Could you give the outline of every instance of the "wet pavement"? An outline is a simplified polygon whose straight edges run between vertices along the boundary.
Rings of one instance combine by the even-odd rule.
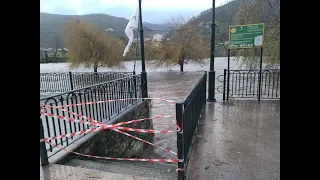
[[[204,180],[280,180],[280,101],[263,101],[259,102],[255,100],[248,101],[242,100],[240,101],[207,103],[202,119],[200,123],[191,154],[187,174],[187,180],[193,180],[195,179]],[[45,167],[40,167],[40,180],[53,179],[79,180],[82,179],[120,179],[151,180],[154,178],[147,177],[143,174],[122,174],[111,172],[107,172],[111,167],[103,163],[99,164],[91,162],[95,166],[101,165],[100,168],[86,168],[52,164]],[[158,173],[160,175],[151,176],[161,179],[171,179],[172,176],[165,177]],[[126,167],[127,171],[133,168]],[[141,172],[138,167],[137,172]]]
[[[177,101],[181,101],[196,84],[204,73],[205,72],[188,72],[182,73],[172,71],[174,72],[154,72],[148,73],[148,96],[156,98],[162,98]],[[171,150],[177,153],[176,137],[176,133],[168,133],[166,134],[155,134],[154,139],[154,143],[160,146]],[[152,116],[163,115],[171,115],[176,114],[175,105],[169,103],[156,100],[153,100],[152,112]],[[175,158],[175,156],[166,152],[161,149],[148,146],[143,155],[143,158]],[[153,119],[153,125],[155,130],[164,130],[175,131],[176,129],[172,120],[175,120],[175,118],[165,118],[161,119]]]
[[[51,164],[44,167],[40,167],[40,180],[86,180],[90,179],[101,180],[159,180],[161,179],[153,178],[149,178],[137,176],[128,175],[115,173],[106,172],[99,170],[88,169],[80,167],[76,167],[61,165],[55,164]]]
[[[280,101],[263,101],[259,102],[255,100],[249,101],[240,101],[231,102],[224,103],[220,102],[212,103],[207,103],[204,114],[204,118],[199,126],[199,130],[195,139],[190,159],[187,176],[187,180],[201,179],[202,180],[217,180],[221,179],[230,180],[276,180],[280,179]]]

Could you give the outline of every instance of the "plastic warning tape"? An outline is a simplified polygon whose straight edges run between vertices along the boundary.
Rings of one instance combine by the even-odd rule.
[[[40,140],[40,142],[49,141],[62,138],[73,137],[79,135],[81,135],[97,131],[103,130],[109,128],[105,126],[102,126],[97,128],[95,127],[84,130],[67,134],[63,134],[58,136],[54,136],[50,138],[45,138]],[[177,131],[160,130],[144,129],[138,129],[126,127],[116,126],[115,126],[111,128],[115,128],[127,131],[132,131],[140,133],[159,133],[163,134],[175,132]]]
[[[82,118],[86,120],[91,121],[90,125],[95,125],[91,123],[102,123],[93,119],[71,111],[61,108],[59,109],[63,111],[64,111],[77,117]],[[129,131],[141,132],[152,133],[152,132],[148,130],[144,130],[136,129],[138,130],[132,129],[128,129],[128,131]],[[73,121],[75,122],[88,124],[86,122],[81,120],[77,120],[75,121],[74,118],[68,118],[68,121]],[[181,131],[181,129],[180,127],[175,120],[172,120],[175,125],[177,129],[176,133]],[[55,117],[57,118],[59,117],[52,114],[45,114],[45,112],[40,112],[41,116],[43,115],[47,115],[51,117]],[[134,123],[134,121],[138,122],[142,120],[140,118],[139,120],[135,120],[124,122],[123,123],[128,124],[133,123]],[[167,118],[169,117],[159,116],[155,116],[155,117],[151,119],[162,118]],[[156,132],[153,133],[160,133],[164,134],[165,130],[161,130],[161,132],[156,131]],[[45,106],[45,110],[50,107],[46,106],[48,105],[43,104]],[[144,118],[144,120],[149,120],[148,118]],[[175,117],[175,115],[170,115],[173,117]],[[61,120],[61,115],[60,118]],[[65,118],[64,120],[66,120]],[[125,124],[121,124],[123,125]]]
[[[62,107],[73,106],[89,104],[95,104],[105,102],[110,102],[121,101],[135,99],[147,99],[156,100],[160,100],[168,102],[173,103],[175,104],[176,102],[172,100],[169,100],[161,98],[126,98],[128,99],[124,99],[108,100],[98,101],[94,102],[90,102],[75,104],[71,104],[63,106],[53,106],[47,105],[42,102],[39,103],[44,106],[46,108],[56,108],[63,111],[67,112],[68,114],[72,114],[76,116],[76,117],[83,118],[87,120],[92,121],[96,123],[101,123],[93,119],[71,111],[65,109]],[[177,132],[183,133],[181,132],[181,129],[179,125],[178,125],[176,121],[173,121],[175,125],[177,128]],[[80,123],[82,123],[81,120]],[[77,122],[79,121],[74,121]]]
[[[125,127],[118,126],[117,129],[120,129],[126,131],[131,131],[139,133],[157,133],[162,134],[171,133],[178,132],[176,131],[161,130],[145,129],[140,129]]]
[[[60,109],[64,107],[78,106],[85,105],[95,104],[102,103],[114,102],[118,101],[135,100],[159,100],[167,102],[174,104],[176,104],[176,101],[164,99],[162,98],[125,98],[127,99],[123,99],[107,100],[108,99],[104,100],[91,102],[85,102],[74,104],[70,104],[59,106],[57,106],[45,105],[49,108],[56,108]],[[39,103],[43,104],[42,102]]]
[[[120,127],[117,129],[122,129],[124,130],[137,132],[148,133],[158,133],[165,134],[169,132],[174,132],[174,131],[161,130],[157,130],[141,129],[137,129],[124,127]],[[95,125],[91,123],[96,123],[106,125],[102,123],[94,120],[94,119],[87,117],[77,113],[72,112],[62,108],[59,109],[66,112],[69,114],[75,115],[76,117],[83,118],[83,119],[91,121],[90,125]],[[175,132],[178,132],[180,131],[180,127],[179,126],[176,122],[177,121],[173,121],[176,127],[177,127],[177,131]],[[132,123],[136,120],[131,120],[133,121],[123,122],[123,123],[127,124]],[[53,114],[45,114],[52,117],[55,117]],[[84,123],[86,122],[79,120],[81,121],[76,121],[74,122]],[[69,121],[74,121],[74,119],[73,118],[69,118]],[[50,108],[47,105],[43,104],[46,108]],[[152,118],[152,119],[159,118],[161,117],[159,116],[154,117],[156,118]],[[165,118],[163,115],[161,118]],[[147,120],[147,118],[143,118],[146,120]],[[62,118],[61,116],[58,118]],[[175,115],[171,115],[174,116],[175,118]],[[44,114],[43,112],[42,116]],[[116,125],[118,125],[117,123]]]
[[[100,122],[96,123],[95,121],[91,122],[84,121],[82,120],[78,120],[70,117],[66,117],[58,115],[55,115],[51,113],[40,112],[40,114],[45,115],[49,117],[52,117],[57,118],[61,120],[65,120],[78,123],[92,125],[97,125],[102,123]],[[117,124],[106,125],[107,127],[105,128],[111,128],[117,126],[129,124],[146,120],[156,119],[163,118],[168,118],[175,117],[175,115],[159,115],[154,117],[148,118],[139,119],[135,120],[132,120],[124,122],[116,123]]]
[[[137,137],[128,133],[122,131],[118,129],[111,129],[121,134],[127,135],[128,136],[134,139],[136,139],[143,142],[153,146],[161,149],[167,152],[172,154],[177,155],[177,153],[165,148],[161,147],[150,142]]]
[[[44,114],[42,115],[47,115],[51,117],[56,117],[60,119],[63,119],[68,120],[72,119],[73,122],[77,122],[85,124],[95,125],[102,126],[98,128],[92,128],[87,130],[83,130],[81,131],[68,134],[64,134],[59,136],[55,136],[51,138],[50,138],[51,140],[68,137],[71,136],[81,135],[83,134],[92,132],[97,130],[102,130],[108,128],[115,131],[133,138],[138,140],[149,144],[155,147],[157,147],[165,151],[176,155],[176,153],[172,151],[165,148],[161,147],[149,142],[132,135],[124,132],[117,129],[114,129],[118,126],[124,124],[128,124],[130,121],[118,123],[116,124],[108,125],[98,122],[100,123],[96,123],[92,122],[90,123],[80,120],[76,120],[72,118],[69,118],[61,116],[57,116],[53,114],[42,113]],[[50,139],[49,138],[45,138],[41,140],[39,141],[42,142]],[[136,122],[139,120],[133,120],[130,122]],[[172,116],[170,115],[169,115],[170,117]],[[160,116],[163,117],[165,116]],[[143,120],[145,119],[140,119]],[[160,117],[159,115],[158,117]]]
[[[112,130],[138,140],[159,148],[167,152],[176,155],[178,154],[170,150],[156,145],[152,143],[142,139],[135,136],[122,131],[118,129],[117,128],[116,130],[117,126],[136,122],[139,122],[139,120],[135,120],[109,125],[104,124],[87,117],[80,115],[82,114],[77,114],[73,112],[63,109],[63,107],[80,105],[87,104],[93,104],[100,103],[98,102],[91,102],[61,106],[50,106],[40,102],[45,108],[57,108],[61,110],[66,111],[70,114],[72,114],[78,117],[80,117],[90,121],[90,123],[81,120],[77,120],[73,118],[70,118],[52,114],[50,113],[40,112],[41,116],[46,115],[50,117],[55,117],[59,119],[71,121],[80,123],[93,125],[98,126],[102,126],[99,128],[92,128],[90,129],[63,135],[51,137],[50,140],[56,139],[59,138],[64,138],[70,136],[74,136],[83,134],[99,130],[103,130],[104,129],[109,128]],[[158,99],[166,101],[175,103],[174,101],[162,99],[163,98],[142,98],[145,99]],[[137,129],[125,127],[120,127],[130,130],[137,131]],[[102,101],[99,101],[102,102],[107,102],[118,101],[116,100],[106,100]],[[138,98],[129,98],[127,99],[117,99],[119,100],[140,99]],[[178,129],[177,131],[181,130],[177,123],[173,121],[176,125]],[[46,138],[41,140],[39,141],[41,142],[46,141],[50,138]],[[149,119],[151,118],[143,118],[145,119],[140,119],[140,121]],[[162,131],[162,133],[166,132],[167,131]],[[142,129],[138,129],[139,132]],[[148,132],[153,132],[149,130]]]
[[[53,136],[55,137],[41,139],[40,142],[41,142],[58,139],[60,138],[64,138],[72,136],[81,135],[83,134],[92,132],[102,130],[108,128],[121,134],[128,136],[132,138],[146,143],[153,146],[161,149],[169,153],[171,153],[175,155],[177,155],[178,154],[168,149],[161,147],[150,142],[142,139],[130,134],[117,129],[116,130],[117,126],[109,127],[108,126],[108,125],[103,126],[102,124],[98,124],[102,127],[97,128],[93,128],[72,133],[68,134],[64,134],[59,136]]]

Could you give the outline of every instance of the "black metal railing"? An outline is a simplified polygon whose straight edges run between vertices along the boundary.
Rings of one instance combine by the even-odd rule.
[[[260,71],[260,70],[229,70],[224,69],[223,92],[223,100],[231,98],[229,97],[236,98],[258,98],[258,100],[263,99],[280,99],[280,69],[268,69]]]
[[[45,93],[58,93],[70,91],[77,89],[83,88],[87,86],[89,86],[100,83],[117,79],[125,77],[133,74],[133,72],[95,72],[97,73],[91,72],[64,72],[60,73],[40,73],[40,92]]]
[[[178,163],[178,169],[185,169],[182,171],[178,171],[178,179],[185,179],[186,174],[189,160],[189,156],[191,152],[193,141],[196,134],[197,129],[200,117],[206,103],[206,95],[207,83],[206,85],[207,77],[207,73],[205,72],[199,81],[183,100],[182,102],[176,103],[176,119],[178,124],[181,128],[181,131],[177,133],[177,141],[178,155],[178,159],[183,159],[183,162]]]
[[[86,104],[89,102],[94,102],[106,100],[136,98],[141,98],[142,94],[141,74],[137,75],[133,75],[110,81],[67,92],[52,96],[40,99],[40,102],[52,106],[63,106],[65,110],[91,118],[100,122],[107,122],[117,115],[140,101],[139,99],[135,99],[120,101]],[[89,128],[89,124],[83,124],[59,119],[55,117],[51,117],[44,115],[40,120],[40,139],[71,133],[78,132]],[[53,149],[52,145],[43,143],[40,143],[41,160],[45,163],[48,157],[50,157],[61,150],[57,148]],[[58,145],[64,147],[68,146],[85,135],[80,135],[75,137],[63,138],[57,138],[49,142],[54,145]],[[47,108],[46,112],[53,115],[83,120],[82,118],[77,115],[71,114],[56,108]],[[65,106],[69,104],[82,104],[75,106]],[[40,105],[40,111],[44,112],[43,105]]]

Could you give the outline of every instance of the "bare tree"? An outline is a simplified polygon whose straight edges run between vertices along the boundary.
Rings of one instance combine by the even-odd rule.
[[[154,47],[153,50],[155,53],[156,59],[155,63],[156,67],[163,66],[163,65],[168,66],[173,66],[179,63],[180,67],[180,71],[183,72],[183,64],[186,62],[191,61],[195,63],[204,63],[205,58],[208,58],[209,54],[208,47],[204,41],[204,37],[203,34],[199,28],[195,28],[190,24],[182,17],[178,17],[176,18],[172,18],[171,24],[173,28],[172,37],[170,41],[165,41],[159,45],[161,47]]]
[[[122,55],[124,48],[124,43],[116,39],[113,39],[103,32],[102,32],[97,28],[91,25],[87,22],[82,20],[74,19],[70,19],[67,23],[65,27],[65,35],[66,45],[69,49],[68,57],[69,61],[71,67],[78,67],[82,65],[85,67],[90,68],[93,66],[95,73],[98,67],[107,67],[120,66],[123,59]]]
[[[268,67],[276,66],[280,65],[280,0],[249,0],[242,3],[240,6],[236,16],[235,23],[240,25],[244,24],[265,23],[264,36],[264,62]],[[253,68],[257,67],[259,60],[258,49],[241,49],[238,53],[236,59],[239,60],[241,59],[243,64],[250,68]]]
[[[50,35],[53,37],[55,47],[54,48],[54,61],[57,62],[57,58],[58,50],[61,46],[62,44],[62,39],[60,35],[55,33]]]
[[[43,51],[41,48],[42,46],[41,39],[41,35],[40,38],[40,57],[42,62],[45,63],[45,59],[44,58],[42,50]]]
[[[49,62],[48,52],[49,51],[45,50],[45,62]]]

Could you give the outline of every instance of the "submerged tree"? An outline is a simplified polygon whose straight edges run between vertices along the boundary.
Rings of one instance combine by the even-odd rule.
[[[264,29],[263,50],[263,62],[269,67],[280,66],[280,0],[249,0],[245,2],[242,2],[236,15],[235,23],[239,25],[246,24],[265,23]],[[241,61],[243,64],[250,68],[256,68],[259,63],[259,49],[241,49],[238,53],[236,59]]]
[[[54,44],[54,61],[57,62],[58,56],[57,58],[58,54],[58,50],[62,45],[62,39],[60,35],[56,34],[51,34],[52,38],[53,36]]]
[[[204,37],[202,31],[198,28],[193,27],[185,21],[185,19],[181,17],[177,18],[173,18],[171,24],[173,28],[171,40],[167,41],[163,41],[158,47],[154,47],[152,52],[154,52],[156,61],[155,62],[156,67],[163,66],[173,66],[179,63],[180,67],[180,71],[183,72],[183,64],[190,61],[201,64],[204,63],[205,58],[208,58],[209,54],[208,53],[208,48],[204,41]]]
[[[68,55],[68,59],[71,67],[78,67],[82,65],[87,68],[93,67],[96,73],[98,67],[107,67],[120,66],[123,60],[123,56],[124,44],[120,40],[114,39],[110,37],[106,34],[102,32],[97,28],[91,25],[87,22],[82,20],[74,19],[70,19],[67,23],[65,27],[65,37],[66,45],[69,49]]]

